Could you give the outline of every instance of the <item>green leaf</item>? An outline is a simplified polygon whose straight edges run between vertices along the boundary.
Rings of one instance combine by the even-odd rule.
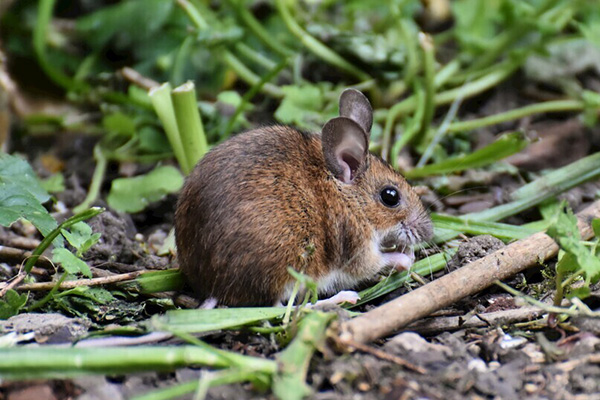
[[[108,204],[116,210],[131,213],[142,211],[150,203],[161,199],[168,194],[177,192],[183,185],[183,178],[180,172],[175,168],[171,166],[162,166],[156,168],[148,174],[131,178],[122,178],[113,180],[110,192],[107,198]]]
[[[556,216],[553,223],[548,229],[547,234],[558,242],[563,250],[568,253],[571,253],[581,268],[585,275],[586,283],[593,282],[600,278],[600,260],[583,242],[577,224],[577,218],[569,207],[565,212],[559,212]]]
[[[74,296],[78,296],[86,298],[100,304],[107,304],[115,299],[111,292],[103,288],[98,287],[80,286],[72,289],[66,290],[61,292],[55,297]]]
[[[178,269],[169,269],[167,270],[147,272],[130,281],[126,281],[120,283],[117,285],[125,290],[131,290],[146,294],[160,292],[181,290],[183,286],[183,277]]]
[[[520,151],[529,143],[522,132],[514,132],[503,135],[493,143],[485,147],[466,155],[451,158],[438,163],[425,166],[421,168],[416,168],[410,171],[406,171],[404,175],[408,178],[416,178],[438,174],[445,174],[479,167],[493,163]]]
[[[595,20],[589,21],[585,23],[581,23],[577,24],[577,26],[583,35],[589,42],[598,47],[600,47],[600,20]]]
[[[594,236],[598,239],[600,239],[600,219],[598,218],[594,218],[596,219],[593,219],[591,224],[594,234]]]
[[[570,299],[576,297],[580,299],[584,299],[590,296],[591,291],[590,290],[589,286],[584,286],[577,288],[573,289],[568,293],[566,297]]]
[[[129,0],[101,8],[97,11],[77,19],[76,27],[92,47],[98,49],[102,47],[112,40],[117,48],[124,48],[144,39],[156,32],[167,20],[173,7],[173,2],[161,0]]]
[[[430,215],[436,229],[450,229],[459,232],[477,235],[483,235],[487,234],[504,239],[521,239],[531,235],[537,232],[537,230],[528,228],[523,226],[517,226],[501,223],[481,221],[471,220],[467,218],[434,213]]]
[[[577,261],[577,258],[573,254],[568,252],[564,252],[562,256],[559,260],[556,266],[556,271],[563,273],[570,273],[578,271],[580,267]]]
[[[69,230],[63,229],[61,233],[67,240],[71,245],[77,249],[77,253],[78,257],[85,253],[90,247],[97,243],[101,235],[100,233],[93,233],[91,227],[86,223],[82,221],[75,224]]]
[[[83,261],[77,257],[66,248],[55,248],[52,252],[53,256],[52,260],[56,263],[59,263],[67,273],[72,274],[82,273],[85,276],[91,278],[92,274],[90,269],[88,265]]]
[[[40,184],[29,164],[24,160],[18,157],[2,153],[0,156],[0,225],[5,226],[9,226],[13,223],[21,218],[27,219],[39,229],[43,235],[46,235],[54,229],[58,225],[54,219],[41,204],[48,201],[50,197]]]
[[[325,102],[324,93],[318,85],[305,85],[303,86],[283,86],[282,91],[286,94],[274,115],[279,122],[286,124],[292,124],[304,128],[314,130],[320,128],[320,124],[324,119],[322,114]]]
[[[120,112],[115,112],[117,113],[110,114],[104,117],[102,121],[103,126],[106,131],[129,137],[134,135],[136,131],[136,127],[133,118],[125,114]]]
[[[196,333],[217,330],[234,328],[280,317],[285,313],[285,308],[281,307],[254,307],[246,308],[207,309],[185,310],[175,310],[167,311],[163,316],[155,315],[151,321],[152,326],[159,330],[165,328],[172,330],[181,332]]]
[[[43,189],[50,193],[59,193],[65,191],[64,176],[60,173],[56,173],[47,178],[40,181],[40,184]]]
[[[24,307],[27,301],[28,297],[27,293],[19,294],[13,289],[9,289],[5,294],[3,299],[0,299],[0,320],[4,320],[18,314],[20,310]]]

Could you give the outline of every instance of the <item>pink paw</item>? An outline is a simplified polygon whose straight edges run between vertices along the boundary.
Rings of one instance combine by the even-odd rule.
[[[341,291],[333,296],[327,299],[319,300],[315,305],[331,304],[335,304],[339,305],[346,302],[352,304],[356,304],[357,301],[361,299],[357,292],[353,291]]]

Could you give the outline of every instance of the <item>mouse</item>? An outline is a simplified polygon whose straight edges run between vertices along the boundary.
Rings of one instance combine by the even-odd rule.
[[[414,260],[414,248],[433,237],[431,220],[419,197],[403,176],[380,158],[369,152],[370,134],[373,122],[373,111],[367,96],[355,89],[345,89],[339,97],[339,115],[327,121],[320,132],[307,132],[288,126],[277,125],[261,127],[238,134],[217,145],[204,155],[186,179],[177,202],[175,217],[175,235],[179,268],[201,301],[211,300],[214,304],[228,306],[271,306],[288,300],[296,281],[288,271],[289,267],[312,278],[317,284],[319,297],[353,289],[384,274],[410,268]]]

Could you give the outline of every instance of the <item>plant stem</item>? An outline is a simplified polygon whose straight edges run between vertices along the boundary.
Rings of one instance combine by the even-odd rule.
[[[44,238],[36,248],[26,262],[24,266],[24,272],[29,273],[41,255],[61,233],[62,229],[68,228],[78,222],[84,221],[104,211],[104,209],[99,207],[94,207],[77,214],[69,218],[63,222],[46,236]]]
[[[103,151],[100,143],[95,145],[93,152],[96,164],[88,192],[83,202],[73,208],[73,213],[79,213],[89,208],[99,195],[101,185],[104,180],[108,161]]]
[[[89,87],[82,82],[72,79],[53,66],[47,58],[46,49],[46,40],[48,36],[53,9],[55,4],[55,0],[39,0],[37,12],[37,18],[33,28],[33,47],[40,66],[47,76],[55,83],[68,91],[88,91]]]
[[[260,81],[260,77],[253,72],[237,58],[234,54],[229,51],[224,51],[222,55],[224,62],[243,80],[251,86],[257,85]],[[281,89],[275,85],[267,83],[262,86],[262,92],[274,98],[282,98],[284,95]]]
[[[53,298],[55,294],[59,289],[61,285],[64,281],[68,275],[65,270],[58,280],[49,292],[44,297],[27,308],[27,312],[31,312],[36,310],[40,308]]]
[[[206,372],[200,380],[195,379],[191,381],[150,392],[146,394],[133,397],[131,400],[166,400],[176,398],[197,391],[202,381],[206,384],[208,388],[222,385],[254,380],[259,373],[252,371],[236,369],[229,369],[216,372]]]
[[[228,50],[224,50],[222,54],[223,60],[239,77],[250,85],[256,85],[261,79],[247,67],[232,53]],[[181,6],[197,29],[201,31],[208,29],[209,26],[196,9],[188,0],[177,0],[179,6]],[[270,84],[265,84],[262,88],[264,93],[272,97],[277,98],[283,97],[283,93],[277,86]]]
[[[224,137],[228,137],[230,134],[236,121],[239,116],[244,110],[249,102],[261,89],[266,83],[272,79],[284,68],[288,65],[289,59],[284,59],[278,64],[273,67],[267,74],[263,75],[258,83],[252,86],[252,88],[246,92],[242,98],[240,103],[236,109],[234,113],[229,120],[224,133]]]
[[[335,318],[335,313],[311,312],[300,321],[297,335],[292,341],[277,357],[278,369],[277,373],[274,377],[272,387],[273,392],[278,398],[293,399],[301,399],[312,392],[306,383],[306,376],[311,358],[314,353],[315,349],[320,347],[324,343],[326,335],[326,330],[331,320]]]
[[[280,56],[283,57],[288,57],[292,55],[293,51],[287,48],[274,38],[272,34],[266,31],[261,24],[252,14],[248,9],[247,4],[240,4],[239,0],[225,0],[236,13],[238,17],[259,40],[268,47]]]
[[[4,378],[21,379],[25,378],[62,377],[69,377],[87,374],[114,374],[141,371],[169,371],[179,367],[203,365],[218,368],[229,367],[228,361],[221,354],[225,354],[239,365],[243,365],[244,369],[271,375],[275,373],[277,366],[274,361],[260,358],[247,356],[216,349],[209,351],[201,347],[185,345],[187,346],[148,346],[130,347],[74,348],[52,347],[28,348],[20,347],[3,349],[0,359],[0,374]]]
[[[309,34],[295,21],[283,0],[274,0],[280,15],[290,32],[295,36],[314,54],[328,63],[352,75],[362,81],[372,79],[368,74],[351,64],[325,45]]]
[[[500,64],[488,74],[476,80],[457,88],[438,93],[435,97],[435,105],[441,105],[451,103],[458,97],[470,98],[487,90],[493,87],[511,75],[521,64],[521,60],[519,59]],[[414,110],[417,104],[415,96],[414,95],[398,103],[388,110],[382,135],[382,151],[389,149],[389,144],[391,141],[392,131],[396,121],[400,116],[408,113]]]
[[[452,123],[447,128],[448,132],[463,132],[518,119],[531,115],[544,113],[559,112],[580,111],[584,109],[585,103],[579,100],[558,100],[554,101],[549,101],[530,105],[482,118]]]
[[[420,130],[420,126],[422,122],[425,111],[426,104],[425,97],[425,91],[421,79],[414,80],[414,88],[413,90],[417,105],[416,110],[411,120],[407,124],[406,128],[398,140],[395,141],[392,149],[390,162],[393,167],[397,169],[398,156],[403,147],[412,140]],[[389,152],[382,150],[382,157]]]
[[[257,51],[253,49],[247,45],[243,43],[237,43],[235,46],[235,50],[242,56],[251,61],[269,70],[275,68],[278,64]]]
[[[420,141],[427,140],[426,136],[429,130],[435,109],[435,88],[434,84],[435,74],[435,50],[430,36],[425,34],[419,33],[419,43],[423,52],[424,76],[424,91],[425,95],[424,100],[425,101],[424,110],[419,130],[416,137]]]
[[[182,143],[171,96],[172,86],[168,83],[164,83],[158,87],[152,88],[148,93],[155,111],[158,116],[181,169],[187,175],[191,170],[187,169],[189,164],[187,158],[187,156]]]
[[[474,71],[481,69],[490,65],[513,43],[520,39],[526,34],[537,27],[524,24],[518,21],[513,28],[507,31],[502,32],[494,41],[484,54],[478,57],[476,61],[464,72],[465,76]],[[553,7],[557,2],[557,0],[547,0],[536,10],[534,18],[539,18],[544,13]]]
[[[208,150],[208,145],[198,107],[195,90],[194,82],[189,81],[171,91],[171,98],[181,142],[187,163],[186,168],[188,174],[196,164]]]

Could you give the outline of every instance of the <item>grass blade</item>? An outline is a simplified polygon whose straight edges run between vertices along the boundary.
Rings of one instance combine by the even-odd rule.
[[[475,168],[490,164],[520,151],[529,143],[522,132],[513,132],[503,135],[491,144],[469,154],[462,156],[451,158],[438,163],[407,171],[403,174],[410,179],[419,178],[431,175],[444,174]]]

